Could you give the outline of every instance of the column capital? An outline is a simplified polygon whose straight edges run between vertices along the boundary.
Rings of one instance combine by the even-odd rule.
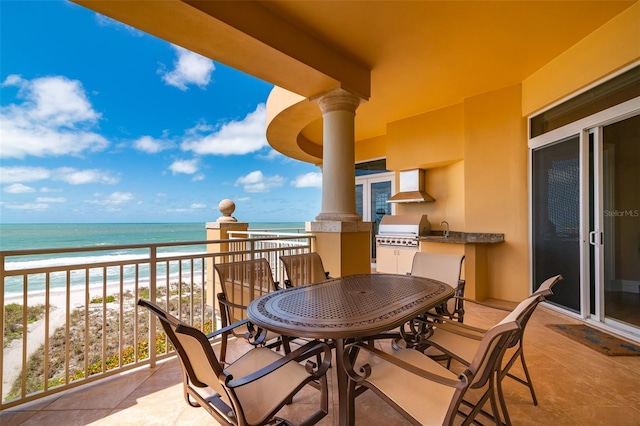
[[[356,110],[362,101],[362,99],[355,95],[341,88],[337,88],[330,91],[323,93],[312,98],[310,100],[317,102],[323,114],[334,111],[347,111],[355,113]]]

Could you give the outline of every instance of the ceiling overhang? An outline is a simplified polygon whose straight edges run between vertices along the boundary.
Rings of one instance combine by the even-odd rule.
[[[370,95],[370,69],[341,53],[335,48],[313,37],[258,2],[250,1],[136,1],[72,0],[76,3],[121,22],[217,61],[308,98],[339,87],[351,92],[364,99],[368,99]]]

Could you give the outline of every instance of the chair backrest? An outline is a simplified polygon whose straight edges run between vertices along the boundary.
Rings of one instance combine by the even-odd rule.
[[[283,263],[288,279],[288,285],[293,286],[299,286],[312,283],[320,282],[326,280],[328,275],[324,269],[321,257],[318,253],[314,252],[280,256],[280,259]]]
[[[528,320],[540,301],[544,300],[544,296],[535,294],[522,301],[501,321],[486,332],[473,360],[470,364],[469,369],[474,375],[471,385],[472,388],[482,387],[486,382],[494,370],[501,367],[502,357],[507,348],[514,346],[520,339],[524,332],[524,328]],[[503,330],[512,330],[507,333],[498,337]]]
[[[510,343],[519,331],[520,327],[513,317],[509,317],[509,321],[504,320],[497,324],[486,332],[483,337],[473,359],[468,368],[472,376],[469,387],[473,388],[480,388],[484,386],[492,375],[500,368],[504,354]]]
[[[269,262],[263,258],[250,260],[215,264],[215,268],[217,272],[224,297],[228,301],[237,306],[229,310],[230,323],[234,323],[246,318],[246,308],[252,300],[277,289]]]
[[[411,275],[416,276],[434,279],[445,283],[457,290],[460,280],[462,263],[464,259],[464,255],[443,254],[416,252],[414,256],[411,271]]]
[[[434,279],[445,283],[453,287],[455,291],[454,295],[460,298],[464,297],[464,282],[460,280],[462,265],[465,255],[429,253],[417,252],[414,256],[410,275]],[[458,321],[463,321],[463,303],[461,299],[457,299],[451,298],[437,310],[439,314],[448,316],[452,318],[457,317]]]
[[[218,378],[222,374],[223,370],[205,334],[201,331],[184,323],[163,310],[153,303],[140,299],[138,305],[145,307],[159,319],[168,339],[175,348],[182,365],[192,384],[198,387],[209,387],[221,395],[224,401],[229,404],[226,393]]]
[[[551,290],[554,285],[559,281],[564,278],[560,275],[556,275],[545,280],[533,294],[534,295],[541,295],[546,297],[553,294]]]
[[[513,336],[513,338],[509,343],[509,347],[515,346],[521,339],[527,324],[533,313],[540,302],[544,300],[544,295],[535,293],[522,301],[512,310],[510,314],[500,322],[506,322],[515,320],[521,329]]]

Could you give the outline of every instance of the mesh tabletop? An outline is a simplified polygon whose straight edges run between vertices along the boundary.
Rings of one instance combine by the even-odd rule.
[[[286,335],[316,338],[334,338],[363,337],[392,329],[441,303],[453,295],[453,289],[445,284],[431,279],[404,275],[376,274],[341,277],[306,286],[291,288],[265,295],[250,303],[247,313],[250,320],[259,326]]]

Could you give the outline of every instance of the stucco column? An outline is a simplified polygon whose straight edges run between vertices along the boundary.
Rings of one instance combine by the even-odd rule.
[[[334,221],[347,222],[362,221],[361,216],[356,213],[355,206],[355,112],[360,103],[360,98],[342,89],[337,89],[322,95],[315,99],[321,108],[323,115],[323,137],[322,194],[321,213],[316,217],[316,221]]]
[[[361,216],[356,212],[355,197],[355,112],[362,99],[342,89],[336,89],[320,95],[311,100],[317,102],[323,114],[323,133],[322,198],[321,211],[314,222],[307,222],[306,230],[315,234],[314,248],[321,256],[326,269],[335,277],[357,274],[370,273],[371,269],[370,257],[371,223],[362,221]]]

